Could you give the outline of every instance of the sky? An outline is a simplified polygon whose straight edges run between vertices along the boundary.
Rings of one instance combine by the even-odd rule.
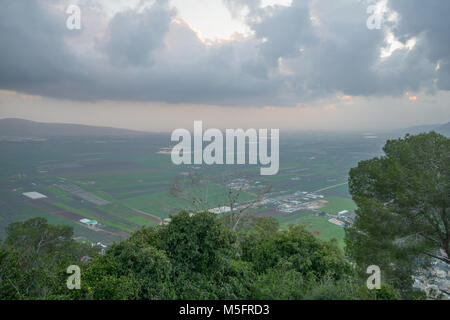
[[[449,29],[450,0],[431,0],[426,4],[420,0],[130,0],[38,0],[20,1],[0,0],[0,118],[14,117],[46,122],[59,122],[109,126],[148,131],[168,131],[178,128],[192,128],[194,120],[202,120],[205,127],[228,128],[278,128],[282,130],[353,130],[372,131],[446,122],[450,121],[450,54]],[[74,4],[80,8],[81,30],[67,29],[67,8]]]

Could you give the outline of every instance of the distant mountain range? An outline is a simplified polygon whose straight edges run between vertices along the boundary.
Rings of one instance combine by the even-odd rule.
[[[5,119],[0,119],[0,137],[40,138],[59,137],[82,136],[139,136],[151,134],[152,133],[107,127],[102,127],[74,124],[52,123],[45,123],[13,118],[7,118]],[[393,130],[394,135],[402,136],[407,133],[412,134],[417,134],[431,131],[435,131],[448,137],[450,136],[450,122],[444,124],[440,124],[416,126],[397,130]]]
[[[52,123],[45,123],[13,118],[8,118],[4,119],[0,119],[0,137],[17,137],[38,138],[80,136],[134,136],[143,135],[148,133],[130,130],[106,127],[100,127],[74,124]]]
[[[404,129],[398,130],[400,131],[404,134],[408,133],[412,135],[434,131],[448,137],[450,136],[450,122],[443,124],[424,125],[420,126],[415,126]]]

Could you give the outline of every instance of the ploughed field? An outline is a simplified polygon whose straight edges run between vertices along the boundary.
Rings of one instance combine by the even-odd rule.
[[[0,141],[0,237],[5,237],[5,227],[12,222],[37,217],[45,217],[50,223],[70,225],[74,228],[76,237],[81,241],[111,243],[128,237],[133,231],[146,226],[157,225],[174,213],[189,206],[183,199],[171,196],[170,190],[174,183],[187,180],[189,175],[195,174],[202,177],[199,187],[191,189],[192,194],[198,195],[203,192],[206,208],[214,208],[228,205],[225,194],[229,187],[242,190],[237,206],[246,204],[256,199],[266,185],[272,185],[270,192],[265,195],[265,201],[257,204],[248,212],[254,215],[275,217],[284,229],[290,224],[304,224],[319,237],[328,239],[335,238],[342,243],[344,232],[343,228],[328,222],[328,215],[334,215],[343,210],[354,210],[355,206],[348,193],[347,184],[348,171],[360,161],[380,154],[384,139],[366,139],[360,134],[346,135],[309,134],[280,136],[280,172],[274,176],[259,176],[259,167],[246,165],[226,166],[187,165],[175,166],[171,161],[170,155],[163,151],[172,145],[169,134],[122,138],[100,137],[75,137],[51,138],[40,141]],[[47,197],[33,200],[22,194],[33,190]],[[82,224],[81,219],[97,221],[96,225]]]

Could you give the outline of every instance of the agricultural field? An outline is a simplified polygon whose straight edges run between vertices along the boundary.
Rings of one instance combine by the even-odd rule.
[[[272,203],[261,203],[251,210],[251,214],[275,217],[284,229],[290,224],[304,224],[318,236],[327,239],[335,238],[342,244],[344,228],[329,223],[327,217],[319,216],[320,212],[334,215],[343,210],[356,210],[355,206],[348,193],[347,187],[348,171],[360,161],[379,154],[384,140],[380,139],[367,140],[361,135],[310,134],[282,136],[280,140],[280,169],[278,174],[273,176],[259,176],[259,167],[246,165],[232,166],[176,166],[171,162],[169,154],[160,151],[171,146],[170,135],[145,135],[137,137],[56,137],[38,141],[0,141],[0,237],[5,237],[5,227],[12,222],[42,216],[52,223],[73,226],[77,239],[108,244],[125,238],[139,228],[160,224],[162,220],[184,208],[190,209],[189,199],[173,196],[170,191],[174,184],[194,175],[202,177],[197,190],[193,189],[191,193],[205,199],[205,209],[227,205],[226,192],[231,185],[242,189],[236,206],[247,204],[256,199],[265,186],[271,187],[265,198],[271,199]],[[300,200],[299,210],[288,212],[280,211],[280,207],[286,206],[295,193],[314,196],[318,199]],[[33,191],[43,194],[46,198],[33,200],[22,194]],[[96,221],[98,225],[90,226],[80,223],[81,218]]]
[[[333,238],[337,240],[340,247],[344,247],[344,241],[343,243],[344,233],[344,229],[328,222],[328,218],[320,216],[316,216],[311,212],[304,212],[306,213],[301,213],[290,216],[278,217],[276,218],[280,224],[283,230],[289,227],[289,225],[305,225],[306,229],[310,231],[317,236],[322,239],[329,240]]]

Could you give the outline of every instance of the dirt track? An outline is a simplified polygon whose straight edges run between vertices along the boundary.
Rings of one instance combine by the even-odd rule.
[[[162,220],[161,218],[148,213],[142,211],[137,209],[131,208],[134,212],[144,217],[148,218],[158,224],[159,224],[163,221]]]

